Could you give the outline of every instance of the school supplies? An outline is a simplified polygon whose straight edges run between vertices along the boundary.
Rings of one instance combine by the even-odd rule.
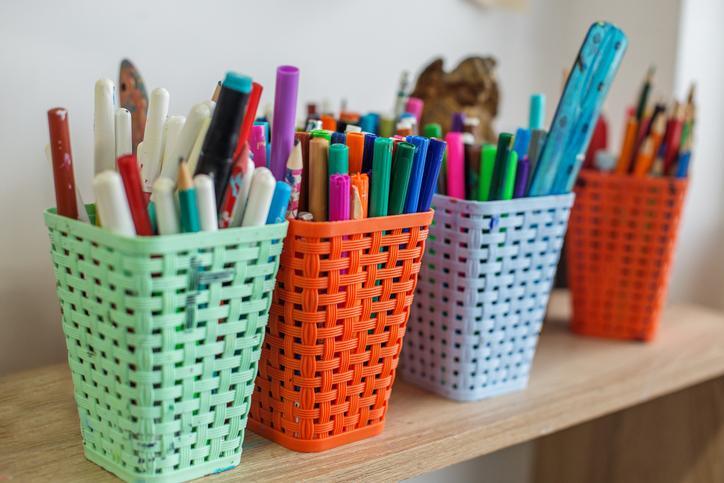
[[[461,199],[465,199],[464,160],[464,153],[463,138],[461,132],[451,131],[446,134],[445,139],[447,146],[446,170],[447,182],[447,187],[446,194],[452,197]]]
[[[349,149],[349,169],[351,173],[357,173],[362,172],[364,151],[365,135],[361,132],[348,132],[346,138],[346,143]]]
[[[530,184],[529,196],[540,196],[563,193],[570,180],[575,180],[578,174],[574,168],[578,154],[585,151],[600,110],[627,46],[627,39],[623,32],[613,25],[605,22],[597,22],[591,26],[584,40],[568,79],[544,146],[535,167],[535,171]]]
[[[419,199],[422,182],[425,168],[425,164],[429,142],[429,139],[421,136],[408,136],[406,141],[415,147],[412,166],[409,177],[404,206],[404,213],[414,213],[418,211]],[[373,169],[373,180],[375,174]]]
[[[496,198],[499,200],[509,200],[513,198],[518,160],[518,156],[515,151],[511,150],[504,162]]]
[[[506,176],[508,172],[508,167],[510,150],[513,137],[511,133],[499,133],[495,162],[491,179],[490,188],[490,200],[497,200],[502,199],[501,197],[505,190]]]
[[[255,168],[241,226],[258,226],[266,224],[276,186],[276,181],[270,170],[264,167]]]
[[[260,125],[253,125],[250,135],[249,144],[255,167],[267,167],[267,158],[266,154],[267,148],[264,130],[264,126]]]
[[[175,193],[174,194],[176,183],[172,180],[165,177],[160,177],[154,182],[152,194],[154,201],[157,228],[159,235],[168,235],[175,234],[180,232],[179,216],[176,204]]]
[[[348,174],[331,174],[329,182],[329,221],[341,221],[350,219],[350,179]]]
[[[545,95],[541,93],[536,93],[531,95],[530,99],[529,118],[529,130],[543,129],[545,120]]]
[[[132,134],[132,119],[131,114],[126,108],[117,108],[114,117],[115,147],[115,156],[114,160],[123,155],[133,153]]]
[[[620,174],[627,173],[629,169],[629,163],[634,153],[634,148],[637,132],[638,134],[639,122],[635,116],[630,116],[627,123],[623,139],[623,142],[620,154],[616,168],[616,172]]]
[[[201,231],[218,231],[216,199],[214,191],[214,187],[212,179],[207,175],[203,174],[199,174],[193,177],[194,188],[196,193],[198,214],[199,214],[199,223]]]
[[[292,189],[290,185],[284,181],[277,181],[275,185],[273,194],[266,219],[266,224],[271,224],[280,223],[285,220],[288,209]]]
[[[120,175],[116,172],[111,170],[107,170],[95,176],[93,183],[93,189],[96,200],[96,209],[102,221],[102,227],[112,232],[124,236],[135,236],[136,233],[132,217]]]
[[[393,215],[403,214],[405,207],[405,203],[413,165],[413,160],[417,149],[415,145],[407,142],[400,142],[395,151],[391,171],[391,192],[389,197],[388,214]],[[417,205],[414,210],[417,211]]]
[[[189,160],[190,154],[196,141],[199,136],[204,125],[208,126],[211,116],[211,111],[208,105],[200,103],[195,105],[191,108],[182,128],[177,137],[167,158],[165,158],[161,170],[160,176],[175,180],[177,176],[179,160]]]
[[[348,159],[349,151],[346,145],[339,143],[334,143],[329,146],[328,167],[328,175],[330,176],[334,174],[349,174],[349,163]]]
[[[288,208],[287,217],[295,218],[299,209],[300,201],[300,195],[303,183],[303,172],[302,143],[296,139],[294,147],[287,162],[285,180],[291,189],[291,193]]]
[[[472,142],[464,144],[465,171],[465,183],[466,199],[473,200],[477,199],[477,196],[479,188],[480,166],[480,162],[482,146],[474,141]]]
[[[233,156],[234,160],[238,159],[241,155],[242,151],[248,140],[256,115],[263,88],[258,82],[252,82],[251,92],[250,92],[241,126],[240,129],[236,148]]]
[[[118,172],[122,180],[126,198],[133,222],[136,234],[143,236],[152,236],[154,233],[148,213],[145,200],[143,194],[143,186],[136,156],[132,154],[128,154],[118,158],[117,163]],[[102,222],[106,224],[106,220],[102,218]]]
[[[69,130],[68,112],[63,108],[54,108],[47,111],[50,139],[50,144],[55,192],[57,214],[78,220],[78,209],[76,197],[76,190]]]
[[[166,118],[163,129],[164,145],[161,168],[161,172],[163,172],[163,165],[167,163],[174,164],[178,164],[178,157],[173,161],[174,154],[173,149],[184,126],[186,120],[184,116],[173,115]]]
[[[327,204],[328,182],[329,177],[328,172],[328,161],[329,141],[321,137],[314,137],[310,140],[309,167],[310,171],[309,182],[309,196],[308,209],[316,221],[326,221],[327,217]]]
[[[110,79],[100,79],[95,83],[94,118],[93,126],[94,132],[94,165],[96,174],[106,170],[114,170],[116,157],[115,124],[115,85]]]
[[[497,149],[495,145],[489,144],[483,144],[480,161],[481,165],[480,168],[479,187],[477,199],[479,201],[487,201],[491,199],[491,185],[496,161]]]
[[[153,183],[160,173],[163,153],[163,130],[169,107],[169,92],[163,88],[156,88],[151,94],[142,146],[139,153],[139,162],[141,166],[141,173],[143,184],[143,192],[151,193]]]
[[[447,146],[446,142],[439,139],[430,139],[428,144],[427,157],[425,163],[425,168],[422,179],[422,184],[420,190],[419,202],[417,212],[424,213],[430,210],[432,198],[437,185],[442,163],[446,150]]]
[[[369,185],[369,176],[365,173],[353,173],[350,180],[352,187],[355,188],[359,197],[361,212],[361,218],[367,218],[368,214]]]
[[[284,180],[287,159],[293,147],[295,130],[297,98],[299,78],[299,68],[292,66],[286,65],[278,67],[276,77],[274,112],[272,120],[270,169],[276,180]]]
[[[249,94],[251,90],[251,78],[232,72],[228,72],[222,84],[219,100],[214,110],[202,147],[194,174],[208,174],[213,179],[217,206],[221,206],[230,175],[233,163],[233,154],[236,148],[239,131]],[[288,156],[288,150],[284,162]],[[285,174],[282,172],[280,178]]]
[[[200,231],[200,223],[195,190],[190,172],[186,162],[182,161],[179,164],[177,184],[180,219],[180,224],[182,232],[191,233]]]
[[[515,178],[515,184],[513,196],[515,198],[520,198],[525,197],[527,186],[527,181],[529,173],[530,167],[530,163],[526,154],[523,158],[518,160],[516,173]]]
[[[353,185],[352,184],[350,188],[351,192],[351,212],[350,217],[355,220],[364,218],[362,207],[362,203],[358,187]]]
[[[390,176],[393,141],[389,138],[379,137],[375,140],[369,206],[369,217],[387,216],[388,212],[388,207],[390,184]]]

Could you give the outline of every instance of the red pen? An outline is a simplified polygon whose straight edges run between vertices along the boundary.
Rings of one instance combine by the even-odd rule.
[[[252,125],[256,117],[258,106],[263,89],[262,85],[256,82],[253,82],[251,91],[248,100],[245,115],[239,131],[239,136],[235,152],[233,158],[235,162],[239,159],[248,140]],[[241,169],[242,174],[245,174],[246,167],[246,163],[242,163]]]
[[[246,168],[249,162],[249,148],[248,143],[244,143],[240,156],[236,157],[232,169],[229,179],[229,184],[226,190],[219,212],[219,222],[220,228],[228,228],[232,218],[233,210],[237,200],[240,191],[241,179],[245,174]]]
[[[153,236],[153,231],[148,214],[145,200],[143,195],[142,184],[136,156],[132,154],[128,154],[122,156],[117,159],[117,167],[122,180],[137,235],[146,236]]]
[[[78,208],[76,200],[75,183],[73,170],[71,146],[69,134],[68,111],[63,108],[54,108],[47,111],[50,139],[50,143],[56,200],[57,214],[78,220]]]

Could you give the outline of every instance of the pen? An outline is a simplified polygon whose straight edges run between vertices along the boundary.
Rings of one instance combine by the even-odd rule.
[[[309,169],[309,143],[311,136],[309,132],[298,131],[295,135],[295,140],[299,141],[301,148],[302,166],[302,176],[299,201],[299,211],[308,211]]]
[[[156,215],[156,222],[159,235],[166,235],[179,233],[180,229],[179,224],[179,220],[174,191],[176,183],[171,179],[163,177],[159,177],[154,183],[153,188],[153,196]]]
[[[447,195],[456,198],[465,199],[465,184],[463,171],[464,167],[463,141],[462,133],[455,131],[447,133],[445,137],[447,144],[447,157],[446,161],[447,173]]]
[[[95,176],[92,184],[96,200],[96,207],[99,215],[102,221],[102,226],[115,234],[132,237],[136,234],[133,221],[120,176],[117,172],[111,170],[107,170]]]
[[[285,220],[289,205],[292,188],[285,181],[277,181],[274,190],[268,213],[266,220],[266,224],[271,224],[280,223]]]
[[[342,221],[350,219],[350,179],[348,174],[334,174],[330,176],[329,199],[329,221]]]
[[[217,210],[215,198],[213,181],[208,175],[200,174],[193,178],[194,187],[196,194],[197,207],[199,216],[200,231],[217,231],[218,227]]]
[[[428,144],[427,155],[420,193],[419,202],[417,212],[426,212],[430,210],[432,198],[438,183],[438,178],[440,173],[441,167],[447,146],[445,142],[439,139],[430,139]]]
[[[391,192],[389,197],[388,214],[393,215],[397,215],[402,214],[405,210],[405,203],[412,169],[413,161],[416,151],[415,145],[407,142],[400,142],[394,156],[391,173]],[[415,211],[418,208],[416,204]]]
[[[142,183],[136,156],[132,154],[128,154],[118,158],[117,163],[118,173],[120,174],[134,226],[136,234],[143,236],[151,236],[154,234],[148,214],[147,207],[143,193]],[[105,219],[101,216],[103,223],[107,223]]]
[[[76,196],[76,192],[69,128],[68,112],[63,108],[54,108],[47,112],[49,131],[57,214],[74,219],[79,219]]]
[[[328,170],[328,161],[329,141],[322,137],[314,137],[310,140],[309,181],[309,194],[308,209],[316,221],[326,221],[327,217],[327,204],[328,182],[329,177]]]
[[[110,79],[100,79],[95,83],[94,108],[94,120],[93,124],[94,138],[94,158],[95,174],[108,170],[116,170],[115,113],[115,85]]]
[[[236,148],[240,126],[243,119],[244,110],[251,90],[251,78],[232,72],[228,72],[222,84],[219,100],[215,108],[205,137],[194,173],[199,174],[207,174],[213,179],[217,206],[220,207],[225,193],[233,163],[233,153]]]
[[[177,184],[180,216],[180,224],[182,232],[196,232],[200,231],[200,223],[195,190],[191,176],[186,162],[182,161],[179,163]]]
[[[211,112],[209,106],[203,103],[198,103],[191,108],[184,124],[174,143],[168,157],[164,161],[161,170],[160,176],[175,180],[178,174],[179,159],[190,160],[190,155],[196,141],[199,136],[204,125],[207,127],[210,120]]]
[[[390,185],[390,175],[392,152],[392,139],[384,137],[378,137],[375,141],[371,185],[371,191],[369,203],[369,217],[387,216],[388,212],[388,200]]]
[[[527,155],[530,165],[526,192],[528,191],[535,168],[541,151],[545,143],[547,135],[546,131],[542,129],[533,129],[531,132],[531,138]]]
[[[246,153],[249,151],[245,148],[242,152],[241,156],[237,162],[246,162],[247,167],[236,186],[237,193],[232,210],[228,227],[237,227],[242,226],[242,222],[255,169],[253,162]]]
[[[258,226],[266,224],[277,182],[269,169],[264,167],[259,167],[254,170],[249,194],[247,200],[247,204],[243,219],[242,226]]]
[[[115,124],[114,128],[115,134],[115,148],[114,169],[115,167],[115,159],[123,155],[133,153],[132,134],[132,117],[130,112],[124,108],[118,108],[115,113]]]
[[[291,153],[286,168],[285,181],[291,188],[287,217],[295,218],[299,209],[299,202],[303,181],[303,171],[302,150],[301,143],[297,140]]]
[[[381,116],[379,120],[378,129],[377,135],[381,137],[389,137],[393,135],[395,130],[395,122],[394,118],[389,117],[385,116]]]
[[[243,149],[249,139],[249,137],[256,115],[260,99],[263,89],[262,85],[256,82],[252,82],[251,90],[240,129],[236,147],[233,156],[234,160],[238,159],[241,155]]]
[[[160,175],[163,152],[163,128],[167,116],[169,104],[169,94],[167,90],[163,88],[158,88],[152,91],[149,104],[143,141],[142,150],[140,153],[141,173],[143,184],[143,192],[151,193],[153,181]]]
[[[418,210],[421,185],[422,185],[425,168],[425,164],[429,142],[427,138],[420,136],[409,136],[406,141],[415,146],[415,150],[412,163],[404,206],[403,213],[414,213]]]
[[[220,228],[225,228],[229,227],[232,221],[234,208],[236,206],[243,182],[244,175],[250,168],[253,172],[254,167],[249,158],[249,152],[248,143],[246,143],[240,155],[234,159],[228,185],[221,206],[218,210],[218,224]]]

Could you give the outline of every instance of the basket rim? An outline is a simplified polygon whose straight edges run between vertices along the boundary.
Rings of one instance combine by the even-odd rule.
[[[600,171],[593,169],[587,168],[581,170],[580,174],[574,189],[578,182],[583,178],[597,178],[603,180],[614,181],[623,185],[630,185],[639,187],[643,184],[651,186],[662,186],[660,187],[673,186],[682,189],[687,189],[689,182],[689,177],[683,178],[677,178],[670,176],[653,176],[649,175],[640,177],[632,175],[628,173],[618,173],[610,171]]]
[[[46,226],[51,230],[66,231],[74,235],[83,237],[129,254],[150,255],[182,251],[222,245],[232,245],[236,243],[283,239],[287,231],[289,223],[285,221],[281,223],[260,226],[227,228],[212,232],[181,233],[172,235],[138,236],[129,237],[117,234],[96,225],[58,215],[55,208],[51,207],[44,211],[44,218]],[[95,204],[87,204],[86,207],[95,211]]]
[[[288,234],[314,238],[325,238],[337,236],[369,233],[379,231],[390,230],[420,226],[427,226],[431,224],[434,214],[433,209],[425,212],[358,219],[359,220],[329,221],[322,222],[316,221],[289,220]]]
[[[565,206],[569,207],[573,206],[576,195],[573,191],[565,194],[533,197],[514,198],[510,200],[479,201],[475,200],[467,200],[451,197],[447,195],[435,194],[433,200],[451,205],[458,205],[459,208],[468,209],[472,209],[478,212],[490,211],[495,213],[525,209],[546,208],[550,207]]]

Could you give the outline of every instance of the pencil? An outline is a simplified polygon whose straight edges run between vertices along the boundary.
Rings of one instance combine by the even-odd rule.
[[[638,131],[639,122],[635,116],[632,116],[628,119],[624,135],[623,142],[619,158],[615,170],[616,173],[623,174],[628,173],[628,171]]]

